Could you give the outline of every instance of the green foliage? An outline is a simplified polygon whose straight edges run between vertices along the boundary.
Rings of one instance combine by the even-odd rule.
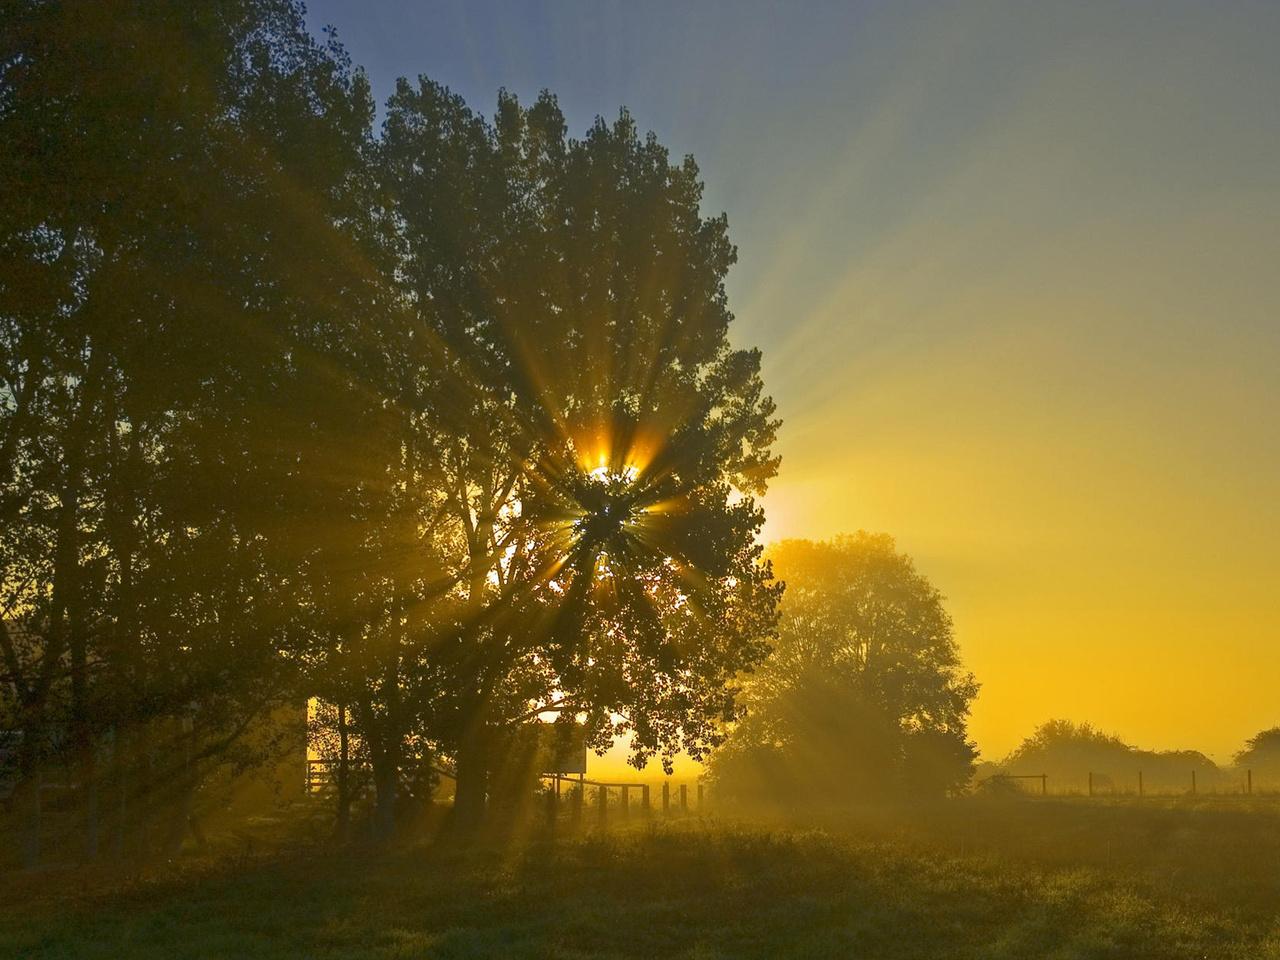
[[[787,587],[777,646],[749,681],[742,699],[745,715],[734,727],[726,746],[712,758],[712,774],[723,791],[747,799],[769,798],[781,802],[837,803],[860,797],[892,795],[903,789],[935,796],[964,785],[971,773],[974,750],[965,735],[965,720],[978,685],[961,669],[951,624],[938,592],[895,547],[891,538],[862,533],[830,542],[786,541],[771,550],[770,558]]]

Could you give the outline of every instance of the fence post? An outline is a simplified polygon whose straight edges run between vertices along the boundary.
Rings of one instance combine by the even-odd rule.
[[[622,819],[626,820],[629,816],[629,788],[626,784],[621,787],[621,807],[620,811]]]
[[[680,801],[681,811],[686,814],[688,810],[687,785],[682,783],[680,786]]]
[[[1041,774],[1040,778],[1042,782],[1042,796],[1047,796],[1047,774]]]
[[[669,781],[664,781],[662,785],[662,803],[664,815],[668,815],[670,811]]]
[[[1088,796],[1093,798],[1094,794],[1093,775],[1091,771],[1088,774]]]
[[[1138,773],[1138,795],[1140,798],[1144,795],[1143,778],[1143,774],[1141,770]]]
[[[1252,793],[1252,771],[1250,768],[1247,772],[1247,792],[1250,796]]]
[[[548,820],[553,826],[557,818],[558,794],[558,777],[553,784],[548,784],[547,799],[547,814]]]
[[[1197,791],[1196,788],[1196,773],[1194,769],[1191,772],[1191,794],[1195,795]]]
[[[701,812],[703,808],[704,798],[704,785],[699,781],[696,788],[697,796],[697,809]]]
[[[641,799],[641,803],[643,815],[647,817],[651,814],[650,795],[650,788],[648,784],[644,784],[640,787],[642,792]]]

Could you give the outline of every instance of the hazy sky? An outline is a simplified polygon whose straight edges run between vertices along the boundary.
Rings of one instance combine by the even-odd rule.
[[[768,536],[822,537],[859,528],[891,532],[948,597],[966,660],[983,684],[971,728],[985,756],[997,758],[1048,717],[1089,720],[1148,748],[1195,747],[1224,760],[1250,735],[1280,718],[1280,3],[813,4],[738,2],[509,4],[331,0],[309,4],[313,25],[332,24],[384,99],[397,75],[429,74],[489,114],[502,85],[528,100],[544,87],[556,92],[575,133],[624,104],[676,154],[693,153],[706,179],[706,211],[726,211],[741,258],[729,281],[738,342],[763,348],[767,383],[784,416],[782,473],[768,499]]]

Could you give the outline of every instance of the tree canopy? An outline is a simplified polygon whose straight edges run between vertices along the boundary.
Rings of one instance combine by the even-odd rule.
[[[97,788],[110,782],[115,809],[165,807],[155,794],[192,784],[170,764],[220,752],[251,719],[292,690],[290,667],[301,639],[297,579],[303,533],[328,509],[308,456],[363,435],[346,428],[362,398],[359,380],[332,372],[359,325],[376,317],[384,280],[366,267],[371,101],[367,84],[336,45],[317,42],[304,27],[300,5],[282,0],[227,0],[206,4],[59,4],[33,1],[8,5],[0,41],[0,193],[0,433],[3,528],[0,543],[4,711],[21,733],[21,787],[34,789],[40,766],[70,748],[89,807],[89,850],[96,851]],[[194,730],[181,749],[170,741],[186,724]],[[113,770],[95,769],[105,751]]]
[[[741,703],[746,715],[732,729],[725,747],[712,758],[712,774],[723,790],[747,798],[829,803],[906,791],[936,795],[968,782],[975,753],[966,736],[966,720],[978,684],[961,666],[950,618],[937,591],[887,535],[858,534],[824,542],[786,540],[769,550],[774,569],[787,586],[775,649],[746,683]]]
[[[110,790],[117,846],[129,845],[127,815],[165,791],[179,832],[206,761],[220,761],[252,721],[281,703],[317,697],[332,705],[375,769],[381,823],[389,830],[409,757],[430,753],[456,762],[460,805],[478,810],[508,730],[546,712],[583,725],[596,747],[629,736],[636,763],[706,753],[735,711],[736,680],[766,653],[780,592],[757,543],[778,422],[760,376],[760,353],[732,346],[724,277],[736,258],[724,217],[703,215],[700,173],[690,158],[677,162],[625,112],[573,139],[552,94],[525,105],[503,92],[489,119],[431,80],[399,81],[377,135],[369,84],[333,38],[314,39],[295,0],[72,4],[21,0],[0,30],[0,590],[0,725],[21,732],[19,810],[37,812],[41,768],[69,764],[84,787],[89,855],[96,854],[99,793]]]
[[[1256,770],[1258,774],[1274,780],[1280,776],[1280,727],[1272,727],[1256,734],[1247,741],[1243,749],[1235,754],[1234,761],[1237,767]]]

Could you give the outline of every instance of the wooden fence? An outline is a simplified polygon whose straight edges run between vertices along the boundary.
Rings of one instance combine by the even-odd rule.
[[[602,824],[608,822],[611,807],[615,808],[615,815],[624,821],[634,815],[648,817],[656,813],[651,791],[651,784],[638,782],[610,782],[591,780],[581,777],[568,777],[551,774],[540,777],[547,785],[544,795],[548,819],[558,818],[562,809],[567,806],[570,819],[577,822],[582,820],[589,789],[597,821]],[[660,809],[663,816],[689,813],[691,809],[700,812],[705,808],[706,795],[704,786],[700,781],[694,784],[692,803],[688,783],[673,784],[669,779],[661,782]],[[567,783],[568,791],[562,789]]]
[[[588,779],[581,775],[543,774],[538,779],[544,784],[543,798],[548,816],[559,817],[564,810],[573,821],[581,821],[588,796],[598,823],[608,822],[612,807],[616,817],[625,820],[632,816],[651,816],[659,810],[667,816],[704,810],[707,795],[704,784],[698,781],[693,784],[663,780],[655,799],[649,782],[613,782]],[[308,759],[305,792],[312,797],[331,796],[336,790],[338,761]],[[351,762],[348,767],[353,798],[372,789],[372,771],[368,762]],[[445,779],[456,779],[452,770],[433,764],[432,769]]]

